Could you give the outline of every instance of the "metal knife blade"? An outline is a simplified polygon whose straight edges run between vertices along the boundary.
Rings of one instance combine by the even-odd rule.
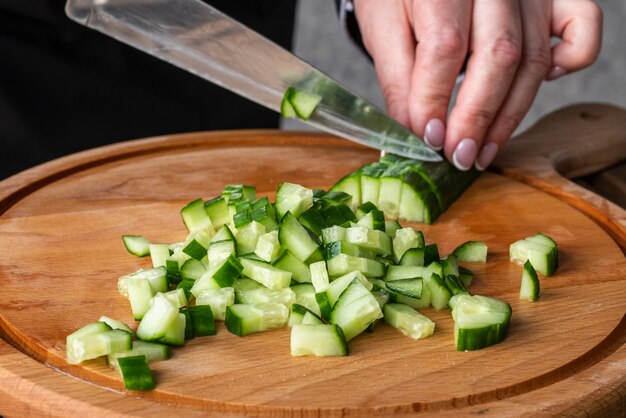
[[[278,112],[285,91],[289,86],[321,96],[321,102],[306,122],[318,128],[365,145],[411,158],[429,161],[442,161],[441,156],[429,148],[406,128],[369,103],[294,55],[238,22],[199,0],[67,0],[66,13],[71,19],[228,89],[255,102]]]

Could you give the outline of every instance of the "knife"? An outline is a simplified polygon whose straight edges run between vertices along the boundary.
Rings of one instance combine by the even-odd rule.
[[[289,87],[320,96],[321,100],[310,118],[305,122],[317,128],[370,147],[425,161],[441,161],[442,157],[406,128],[377,108],[321,72],[274,43],[210,6],[198,0],[67,0],[65,13],[76,22],[103,33],[223,87],[279,113],[284,93]]]

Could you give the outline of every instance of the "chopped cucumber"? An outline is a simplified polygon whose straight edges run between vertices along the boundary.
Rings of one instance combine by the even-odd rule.
[[[479,241],[467,241],[456,248],[453,253],[458,259],[458,261],[467,262],[486,262],[487,258],[488,249],[487,245],[483,242]]]
[[[286,326],[289,314],[289,309],[284,305],[276,303],[253,304],[237,304],[227,307],[225,322],[227,329],[232,333],[239,336],[245,336],[254,333],[282,327]]]
[[[206,305],[210,306],[215,320],[225,320],[226,307],[233,305],[235,302],[235,292],[233,287],[223,287],[225,288],[213,289],[208,289],[201,292],[196,298],[196,305]]]
[[[152,390],[155,386],[154,380],[145,355],[138,355],[134,356],[124,357],[118,359],[119,369],[126,389],[131,390]]]
[[[537,274],[530,261],[527,261],[524,263],[519,296],[521,300],[522,299],[531,301],[535,301],[539,298],[540,294],[540,283]]]
[[[467,351],[481,349],[500,342],[504,340],[508,333],[511,315],[512,311],[510,305],[496,299],[478,295],[471,296],[467,295],[460,295],[452,311],[452,316],[454,320],[454,329],[456,349],[460,351]]]
[[[341,328],[337,325],[333,324],[297,324],[292,327],[291,336],[291,354],[294,356],[305,356],[309,355],[316,356],[344,356],[348,355],[348,348],[346,340]]]
[[[118,358],[129,357],[143,354],[148,362],[164,360],[168,359],[170,356],[169,351],[169,347],[164,344],[147,342],[136,340],[132,342],[132,346],[131,350],[114,353],[108,355],[108,363],[110,367],[117,369],[119,368]]]
[[[122,238],[125,247],[130,254],[140,257],[146,256],[150,254],[150,243],[145,237],[136,235],[123,235]]]
[[[430,336],[434,333],[435,323],[427,317],[409,306],[399,303],[388,303],[384,305],[384,318],[385,322],[401,331],[401,333],[413,339],[420,339]]]

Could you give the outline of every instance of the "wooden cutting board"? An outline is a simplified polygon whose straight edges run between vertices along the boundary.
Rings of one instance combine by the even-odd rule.
[[[488,263],[467,265],[477,274],[471,291],[505,300],[513,306],[510,336],[501,344],[475,352],[456,352],[453,340],[453,322],[449,311],[423,310],[437,323],[434,336],[415,342],[384,324],[350,342],[351,356],[344,358],[291,358],[288,328],[241,338],[230,334],[219,323],[217,336],[193,339],[174,351],[171,360],[152,364],[158,385],[155,391],[124,393],[119,375],[99,359],[75,367],[65,364],[65,336],[103,314],[134,324],[127,300],[116,294],[117,277],[150,265],[150,261],[127,255],[120,238],[121,234],[141,234],[156,242],[182,241],[186,232],[179,215],[180,208],[191,199],[218,195],[226,183],[256,184],[258,194],[271,196],[281,181],[328,189],[335,180],[367,162],[377,159],[377,152],[322,134],[272,131],[241,131],[200,133],[133,141],[77,154],[31,169],[0,183],[0,335],[6,342],[0,341],[0,415],[85,416],[313,416],[422,415],[434,412],[450,416],[468,415],[507,416],[600,413],[625,414],[626,387],[626,216],[623,210],[565,180],[554,168],[569,176],[606,166],[626,158],[626,111],[607,106],[581,105],[551,115],[509,145],[491,173],[485,173],[433,226],[419,225],[429,242],[437,242],[444,256],[466,239],[483,240],[490,246]],[[536,304],[518,300],[521,268],[508,261],[508,246],[513,242],[541,230],[559,242],[561,266],[554,277],[541,278],[542,296]]]

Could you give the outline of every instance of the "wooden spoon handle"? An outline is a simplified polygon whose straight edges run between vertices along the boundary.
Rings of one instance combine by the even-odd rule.
[[[558,110],[542,119],[528,130],[509,141],[494,163],[493,169],[505,175],[542,189],[584,212],[606,230],[626,253],[626,210],[567,179],[596,172],[626,159],[626,110],[605,104],[581,104]]]

